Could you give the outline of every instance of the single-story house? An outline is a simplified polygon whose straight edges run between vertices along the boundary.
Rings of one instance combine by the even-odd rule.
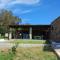
[[[60,17],[56,18],[50,25],[11,25],[9,26],[11,31],[10,30],[9,39],[45,39],[43,40],[47,39],[56,40],[60,40]]]

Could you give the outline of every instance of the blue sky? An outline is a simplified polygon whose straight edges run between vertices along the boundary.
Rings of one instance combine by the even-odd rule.
[[[34,24],[49,24],[55,19],[59,16],[60,16],[60,0],[0,0],[0,9],[7,9],[12,11],[14,15],[15,15],[21,18],[22,19],[22,23],[25,24],[25,23]]]

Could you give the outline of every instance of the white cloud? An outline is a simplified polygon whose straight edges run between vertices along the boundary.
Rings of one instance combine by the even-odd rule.
[[[26,10],[18,9],[16,9],[12,12],[15,14],[24,14],[28,13],[32,11],[32,9]],[[18,12],[20,13],[17,13]]]
[[[11,3],[12,4],[26,4],[31,5],[32,4],[36,4],[40,2],[40,0],[16,0]]]
[[[31,10],[27,10],[20,12],[23,14],[31,12],[33,10],[29,9]]]
[[[0,0],[0,10],[2,8],[6,8],[9,4],[10,2],[11,4],[12,0]]]
[[[31,24],[30,21],[32,19],[28,18],[22,18],[22,24]]]
[[[28,5],[37,4],[41,1],[39,0],[0,0],[0,8],[2,8],[10,5],[19,4],[27,4]]]
[[[5,4],[11,2],[13,0],[0,0],[0,3],[4,3]]]
[[[35,5],[35,4],[38,4],[41,0],[0,0],[0,9],[7,9],[8,8],[9,9],[9,7],[15,6],[15,4]],[[25,14],[25,13],[31,12],[31,9],[30,10],[21,10],[17,8],[15,9],[15,12],[19,11],[19,12],[21,12],[21,14]],[[17,9],[17,10],[16,9]],[[14,11],[13,12],[14,12]]]

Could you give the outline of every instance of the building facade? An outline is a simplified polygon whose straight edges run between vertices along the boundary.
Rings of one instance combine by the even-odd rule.
[[[52,28],[51,33],[50,37],[51,36],[50,38],[53,40],[60,40],[60,17],[56,18],[51,24]]]
[[[9,26],[11,31],[10,34],[10,39],[36,39],[43,40],[41,39],[46,40],[51,40],[49,39],[54,40],[60,40],[60,17],[59,17],[53,21],[50,25],[11,25]]]
[[[50,32],[51,28],[50,30],[51,26],[49,25],[13,25],[15,26],[11,25],[10,27],[11,29],[15,29],[16,30],[15,33],[15,35],[13,35],[14,33],[12,32],[11,31],[12,35],[12,37],[11,38],[15,39],[13,38],[18,39],[49,39]],[[20,29],[19,30],[19,28],[20,28]],[[15,37],[14,38],[14,36],[15,36]]]

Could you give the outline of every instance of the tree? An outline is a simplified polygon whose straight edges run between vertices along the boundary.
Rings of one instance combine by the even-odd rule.
[[[21,18],[19,18],[13,15],[12,12],[4,9],[3,9],[1,10],[0,11],[0,24],[2,31],[8,32],[9,30],[8,31],[9,25],[16,25],[17,22],[21,22]]]

